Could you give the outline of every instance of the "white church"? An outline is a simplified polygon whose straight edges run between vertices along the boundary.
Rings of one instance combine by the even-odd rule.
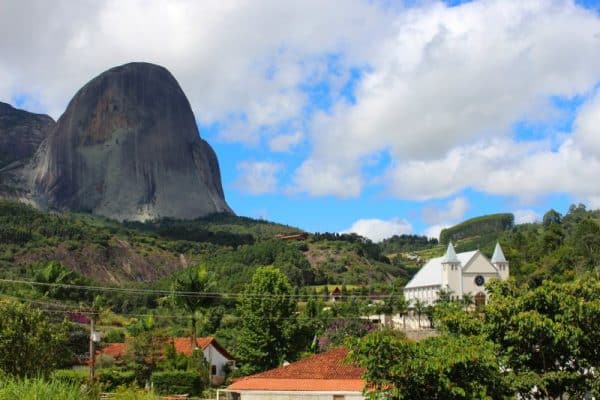
[[[447,250],[444,256],[432,259],[427,262],[404,288],[404,294],[407,301],[411,306],[417,299],[428,305],[433,305],[438,298],[440,291],[445,290],[454,298],[462,298],[463,294],[472,294],[476,305],[486,304],[487,297],[485,289],[485,283],[494,278],[505,280],[509,278],[509,267],[499,243],[497,243],[491,260],[487,259],[479,250],[456,254],[453,244],[449,243]]]

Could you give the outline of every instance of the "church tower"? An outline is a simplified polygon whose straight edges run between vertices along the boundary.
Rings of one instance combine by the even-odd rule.
[[[497,241],[495,248],[491,261],[491,262],[498,271],[500,276],[500,280],[506,280],[509,276],[509,265],[504,255],[501,246]]]
[[[460,261],[457,256],[452,242],[449,242],[446,253],[445,254],[441,261],[442,267],[442,283],[441,288],[450,291],[452,296],[456,296],[460,297],[463,295],[462,284],[462,273]]]

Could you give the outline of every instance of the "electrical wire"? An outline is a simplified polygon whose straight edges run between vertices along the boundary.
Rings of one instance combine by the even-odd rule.
[[[244,297],[261,298],[273,298],[288,297],[300,299],[307,299],[314,298],[318,299],[323,298],[323,294],[280,294],[237,292],[238,293],[216,292],[203,292],[183,291],[152,289],[146,289],[126,288],[102,286],[77,285],[61,283],[51,283],[0,278],[0,283],[4,283],[23,284],[35,286],[55,287],[94,291],[126,293],[144,295],[158,295],[182,297],[230,298]],[[394,297],[394,294],[358,295],[344,295],[349,299],[353,298],[360,299],[384,299]]]

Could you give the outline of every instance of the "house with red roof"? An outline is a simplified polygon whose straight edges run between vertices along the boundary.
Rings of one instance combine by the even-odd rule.
[[[214,337],[201,337],[196,339],[196,346],[193,346],[190,337],[173,337],[168,343],[173,344],[176,353],[191,356],[196,347],[203,351],[204,357],[211,367],[211,377],[213,384],[218,385],[222,384],[226,377],[229,366],[234,365],[235,360],[218,342]],[[127,350],[127,343],[112,343],[99,351],[98,354],[113,357],[117,362],[121,361]]]
[[[229,400],[298,400],[302,399],[313,400],[355,400],[364,399],[362,392],[365,386],[365,382],[361,377],[364,371],[362,368],[351,365],[345,362],[345,358],[348,352],[346,348],[337,348],[290,364],[261,373],[238,379],[223,391]]]

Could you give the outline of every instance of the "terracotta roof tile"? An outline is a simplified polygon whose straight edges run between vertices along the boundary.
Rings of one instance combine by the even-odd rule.
[[[127,347],[126,343],[112,343],[110,344],[99,351],[100,354],[107,355],[112,357],[116,359],[121,358],[125,353],[127,349]]]
[[[211,344],[229,360],[235,360],[213,337],[202,337],[196,339],[197,347],[203,350]],[[109,355],[117,359],[122,357],[127,351],[127,343],[112,343],[107,346],[98,352],[100,354]],[[191,338],[187,337],[177,337],[173,339],[176,352],[188,356],[192,354],[193,350]]]
[[[312,391],[361,391],[365,384],[361,376],[364,371],[362,368],[346,364],[343,360],[349,351],[344,348],[339,348],[298,361],[291,364],[240,379],[230,385],[228,389],[237,390],[289,390]]]
[[[359,392],[363,390],[365,383],[362,379],[278,379],[256,378],[245,379],[235,382],[227,388],[230,390],[253,390],[276,391],[322,391]]]

